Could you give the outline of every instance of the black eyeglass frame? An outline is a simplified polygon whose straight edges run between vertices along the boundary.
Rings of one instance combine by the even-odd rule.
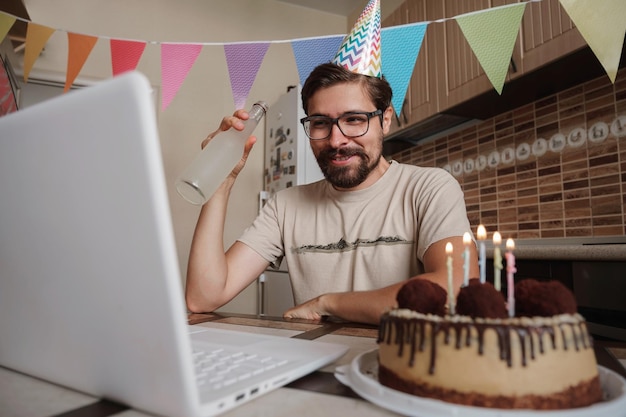
[[[355,138],[363,136],[368,133],[369,129],[369,123],[371,118],[375,116],[380,116],[382,125],[383,119],[383,112],[380,108],[376,110],[371,112],[348,112],[343,114],[336,118],[332,118],[324,116],[308,116],[300,119],[300,123],[303,125],[305,133],[309,139],[314,141],[321,140],[325,140],[329,138],[332,134],[332,126],[336,125],[340,131],[345,137],[350,138]],[[340,119],[352,115],[363,115],[367,117],[368,124],[366,130],[362,134],[358,135],[346,135],[341,128],[338,122]],[[323,117],[331,122],[330,128],[327,136],[322,138],[311,138],[306,128],[305,123],[319,117]]]

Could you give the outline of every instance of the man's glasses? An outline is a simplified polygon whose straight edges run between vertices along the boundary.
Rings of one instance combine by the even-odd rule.
[[[312,140],[323,140],[329,138],[331,134],[333,125],[337,125],[342,134],[348,138],[354,138],[362,136],[368,132],[370,119],[373,117],[382,115],[383,111],[379,109],[372,112],[352,112],[346,113],[336,118],[332,118],[325,116],[311,116],[300,119],[306,134]]]

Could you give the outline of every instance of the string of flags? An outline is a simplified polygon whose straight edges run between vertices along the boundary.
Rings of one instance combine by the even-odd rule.
[[[56,32],[67,32],[68,54],[65,87],[66,92],[75,80],[98,40],[103,39],[109,41],[113,76],[136,68],[147,45],[154,44],[160,46],[161,82],[161,110],[165,111],[180,88],[204,46],[211,45],[223,45],[235,107],[243,108],[270,44],[291,43],[300,82],[304,81],[315,66],[332,60],[346,34],[286,40],[225,43],[176,43],[123,39],[70,32],[25,20],[0,10],[0,42],[4,39],[16,20],[26,21],[27,25],[24,55],[24,81],[27,82],[30,72],[48,40]],[[382,74],[389,82],[394,92],[392,105],[399,115],[428,25],[454,20],[457,24],[496,91],[501,94],[523,14],[528,3],[544,0],[528,0],[524,2],[490,8],[443,19],[382,28],[381,33],[381,58]],[[626,0],[558,0],[566,11],[605,70],[611,81],[615,81],[626,33]]]

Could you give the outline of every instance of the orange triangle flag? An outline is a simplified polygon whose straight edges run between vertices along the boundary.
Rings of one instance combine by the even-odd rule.
[[[78,75],[88,57],[96,43],[98,39],[97,37],[72,33],[68,31],[68,39],[69,43],[68,48],[68,59],[66,79],[64,90],[64,92],[67,92]]]
[[[24,65],[24,72],[23,77],[25,82],[27,82],[30,72],[36,60],[41,53],[46,43],[55,30],[51,28],[41,25],[35,23],[29,22],[27,26],[27,30],[25,46]]]

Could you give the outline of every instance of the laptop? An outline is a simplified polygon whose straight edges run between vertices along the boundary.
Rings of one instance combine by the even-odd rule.
[[[188,326],[161,155],[151,88],[146,78],[138,72],[130,72],[90,87],[74,91],[0,118],[0,365],[38,378],[151,413],[167,416],[207,416],[224,412],[335,361],[347,351],[346,346],[290,338]],[[273,373],[251,368],[246,376],[223,383],[205,382],[199,387],[193,357],[228,350],[236,345],[246,358],[271,359]],[[219,372],[208,368],[209,377]]]

